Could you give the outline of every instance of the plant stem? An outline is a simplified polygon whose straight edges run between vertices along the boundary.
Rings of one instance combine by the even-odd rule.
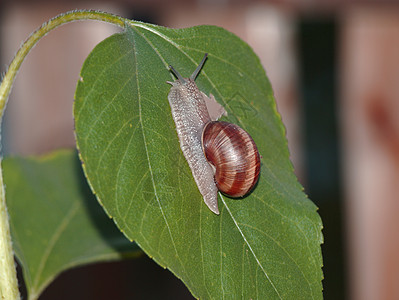
[[[95,11],[83,11],[74,11],[59,15],[45,23],[30,36],[19,49],[4,76],[0,86],[0,123],[3,116],[9,94],[16,76],[21,65],[27,55],[37,42],[49,32],[61,25],[71,22],[82,20],[96,20],[114,24],[120,27],[125,28],[127,20],[111,14]],[[5,192],[4,188],[1,167],[0,170],[0,299],[4,299],[8,300],[20,298],[19,294],[11,240],[5,197]]]

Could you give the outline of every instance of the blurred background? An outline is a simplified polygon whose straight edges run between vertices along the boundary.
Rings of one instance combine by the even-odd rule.
[[[260,58],[273,87],[279,111],[286,127],[292,161],[299,179],[309,196],[317,205],[324,224],[323,231],[325,242],[322,246],[325,278],[323,282],[325,299],[399,299],[399,133],[399,6],[395,1],[293,0],[276,1],[202,0],[170,1],[152,0],[78,1],[43,1],[1,0],[0,5],[0,71],[4,72],[21,43],[35,29],[48,19],[72,9],[96,9],[118,14],[124,17],[176,28],[205,24],[214,24],[230,30],[249,43]],[[96,44],[117,30],[111,25],[90,21],[67,24],[40,41],[23,64],[11,94],[4,123],[3,153],[40,154],[57,148],[74,146],[72,110],[73,97],[81,66],[85,58]],[[42,299],[193,299],[183,284],[170,273],[144,256],[137,260],[83,267],[63,273],[44,293]]]

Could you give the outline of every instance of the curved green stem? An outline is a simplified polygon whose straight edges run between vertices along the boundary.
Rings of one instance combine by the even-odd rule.
[[[0,116],[1,118],[4,112],[4,108],[14,80],[21,65],[26,56],[39,40],[52,30],[64,24],[71,22],[82,20],[95,20],[102,21],[114,24],[124,28],[126,21],[122,18],[111,14],[95,11],[72,11],[58,16],[45,23],[38,29],[34,32],[31,35],[23,44],[16,54],[9,67],[4,77],[0,87]]]
[[[16,76],[21,65],[27,55],[37,42],[49,32],[61,25],[80,20],[96,20],[114,24],[120,27],[125,28],[127,20],[111,14],[95,11],[86,11],[74,11],[59,15],[45,23],[28,38],[17,52],[1,82],[0,89],[0,122],[3,115],[9,94]],[[1,167],[0,170],[0,299],[20,299],[13,255],[8,217],[5,199],[5,195]]]

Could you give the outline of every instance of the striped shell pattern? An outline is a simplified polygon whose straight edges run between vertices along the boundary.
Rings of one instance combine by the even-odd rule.
[[[240,197],[244,196],[250,192],[256,184],[258,180],[260,171],[260,156],[256,145],[250,135],[244,130],[235,124],[219,121],[214,121],[206,124],[202,135],[202,145],[204,153],[209,163],[213,166],[215,173],[215,181],[219,190],[230,197]]]

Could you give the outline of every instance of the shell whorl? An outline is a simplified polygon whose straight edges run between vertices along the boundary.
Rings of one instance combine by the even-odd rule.
[[[256,145],[250,135],[244,130],[237,125],[226,122],[218,121],[214,121],[205,125],[202,136],[202,144],[204,153],[208,161],[215,169],[215,181],[219,190],[225,194],[232,197],[242,197],[249,193],[258,181],[260,170],[260,156]]]

